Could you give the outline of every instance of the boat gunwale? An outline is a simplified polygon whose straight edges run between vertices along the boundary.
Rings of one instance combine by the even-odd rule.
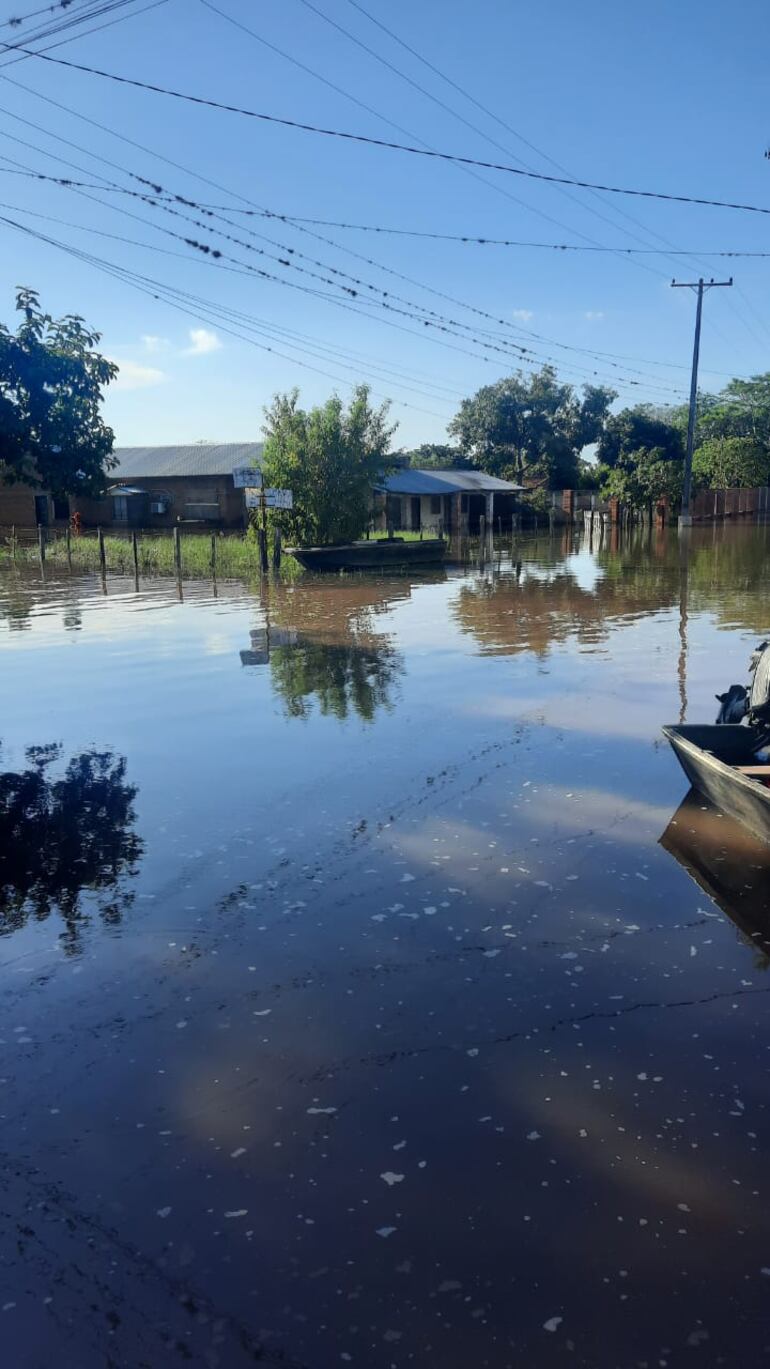
[[[761,796],[770,807],[770,789],[753,777],[741,773],[736,767],[714,755],[689,738],[682,735],[682,728],[688,728],[687,724],[662,725],[662,730],[675,752],[680,747],[700,764],[704,765],[727,777],[754,797]],[[694,729],[698,724],[690,724]]]

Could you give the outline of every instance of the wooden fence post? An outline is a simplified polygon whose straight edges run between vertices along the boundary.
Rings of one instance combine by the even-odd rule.
[[[106,555],[103,528],[97,527],[97,535],[99,554],[100,569],[103,578],[105,578],[107,569],[106,560]]]
[[[68,570],[72,572],[72,561],[71,538],[71,530],[69,525],[68,525],[65,532],[66,548],[66,553],[68,566]]]
[[[273,566],[275,570],[280,569],[282,548],[281,535],[281,530],[277,526],[274,532],[273,555]]]
[[[181,544],[180,531],[178,525],[175,525],[173,531],[174,563],[177,575],[177,579],[181,579],[182,573]]]
[[[138,589],[139,579],[139,569],[138,546],[138,542],[136,530],[134,528],[131,535],[132,550],[134,569],[134,574],[136,586]]]
[[[45,535],[45,528],[41,523],[38,527],[38,533],[39,555],[41,565],[44,565],[45,561],[46,544]]]
[[[211,569],[213,578],[216,578],[216,554],[217,542],[216,533],[211,533]]]
[[[12,525],[11,530],[11,556],[14,563],[16,560],[16,542],[15,525]]]

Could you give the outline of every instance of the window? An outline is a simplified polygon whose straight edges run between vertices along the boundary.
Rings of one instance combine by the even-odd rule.
[[[431,496],[430,501],[430,511],[432,515],[441,515],[441,496]]]
[[[53,515],[55,520],[69,520],[70,514],[70,504],[68,498],[58,498],[53,496]]]
[[[112,501],[113,507],[113,518],[116,523],[128,523],[128,498],[125,496],[114,496]]]

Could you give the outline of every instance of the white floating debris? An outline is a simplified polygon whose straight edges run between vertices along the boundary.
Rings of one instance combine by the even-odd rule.
[[[544,1322],[543,1329],[551,1333],[556,1333],[564,1318],[560,1316],[553,1316]]]
[[[246,1153],[246,1147],[239,1147],[231,1153],[231,1158],[235,1159],[239,1158]]]
[[[166,1206],[157,1210],[157,1214],[160,1218],[164,1219],[168,1217],[172,1210],[171,1206]]]
[[[376,1229],[376,1234],[382,1238],[386,1239],[395,1232],[397,1231],[397,1228],[393,1226],[385,1226],[380,1228]]]
[[[267,1008],[262,1010],[254,1010],[254,1015],[260,1017],[268,1015],[272,1012],[272,1009]]]
[[[404,1174],[399,1174],[392,1171],[386,1171],[381,1174],[380,1177],[390,1188],[396,1184],[401,1183],[404,1179]]]
[[[312,1106],[307,1109],[307,1115],[331,1115],[337,1112],[337,1107],[318,1107]]]
[[[486,950],[482,953],[486,958],[493,958],[497,956],[501,953],[500,948],[494,948]]]
[[[409,882],[414,882],[416,877],[409,873],[404,873],[401,878],[400,882],[404,883]]]
[[[541,1135],[536,1129],[527,1134],[527,1139],[530,1141],[535,1141],[541,1139]]]
[[[470,1048],[465,1052],[469,1057],[474,1058],[478,1056],[479,1052],[479,1048]]]
[[[227,1211],[223,1214],[226,1219],[239,1219],[244,1217],[249,1214],[247,1209],[239,1209],[237,1210]]]

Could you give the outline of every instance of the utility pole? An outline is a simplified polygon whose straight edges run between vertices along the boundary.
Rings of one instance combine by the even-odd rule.
[[[701,278],[695,283],[671,281],[672,288],[687,288],[697,291],[697,302],[687,436],[682,502],[681,511],[678,522],[679,529],[692,525],[691,504],[692,462],[696,414],[698,371],[703,295],[705,290],[712,288],[732,286],[733,282],[732,276],[728,281],[717,282],[712,277],[708,282]]]

